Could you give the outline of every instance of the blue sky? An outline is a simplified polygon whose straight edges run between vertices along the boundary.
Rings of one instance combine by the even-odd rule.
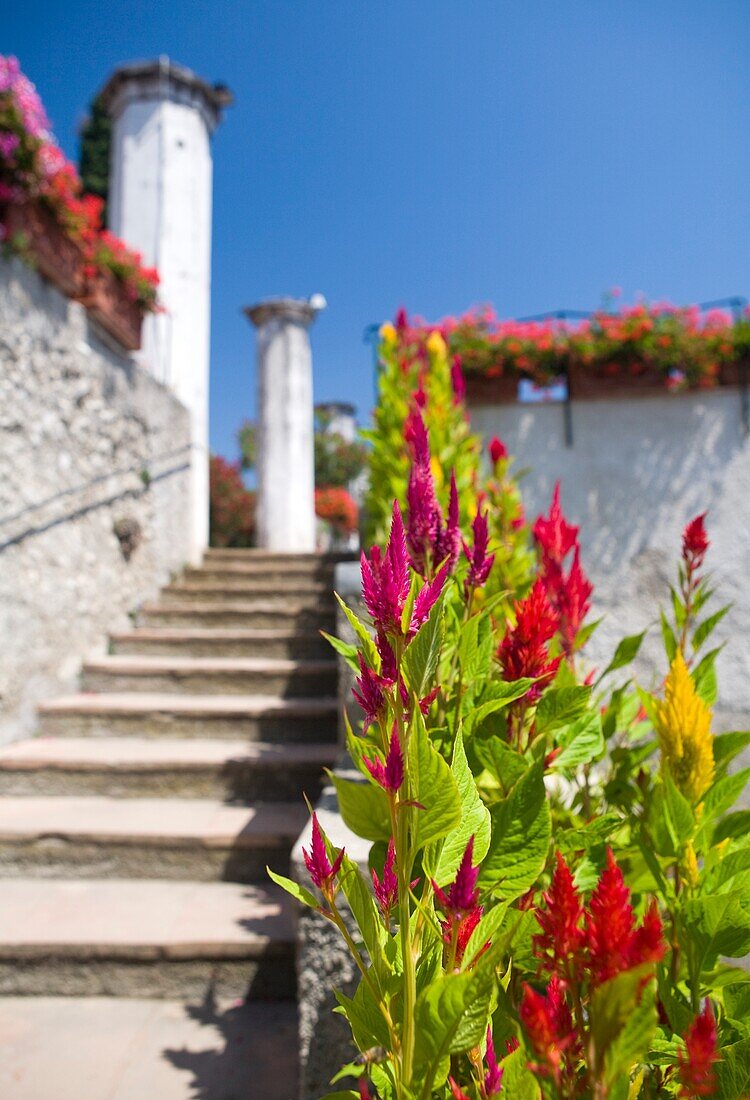
[[[254,335],[239,309],[268,295],[325,293],[330,306],[313,327],[316,399],[350,400],[366,420],[373,400],[371,357],[361,338],[365,325],[392,315],[399,304],[431,318],[489,301],[506,317],[560,307],[593,308],[610,285],[682,303],[750,291],[750,220],[747,215],[750,97],[750,5],[744,0],[659,0],[339,0],[152,0],[104,5],[100,0],[28,1],[4,21],[3,51],[15,53],[41,93],[66,153],[77,156],[77,127],[92,95],[119,61],[167,54],[210,80],[226,81],[237,97],[215,139],[211,440],[215,451],[234,456],[236,427],[254,408]]]

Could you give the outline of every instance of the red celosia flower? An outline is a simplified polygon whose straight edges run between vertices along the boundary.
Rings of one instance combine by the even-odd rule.
[[[551,601],[560,618],[560,636],[566,656],[571,656],[574,651],[576,638],[586,616],[590,609],[590,597],[593,591],[593,587],[580,565],[579,547],[576,546],[572,565],[567,578],[563,578],[561,571],[557,585],[548,583],[547,588]]]
[[[358,656],[360,675],[356,680],[356,687],[352,689],[352,694],[365,713],[363,732],[365,734],[370,726],[380,721],[384,714],[386,707],[386,699],[385,692],[393,686],[394,681],[377,674],[367,666],[361,651]]]
[[[586,931],[591,979],[597,985],[621,972],[643,963],[659,961],[665,950],[661,923],[655,905],[650,906],[641,929],[636,929],[630,894],[611,849],[608,848],[606,865],[590,900],[586,924]]]
[[[503,1074],[503,1070],[498,1064],[495,1051],[491,1025],[487,1030],[485,1061],[487,1068],[484,1079],[484,1093],[487,1098],[497,1095],[501,1089]]]
[[[360,1100],[373,1100],[373,1095],[371,1091],[370,1086],[367,1080],[364,1076],[360,1076],[358,1080],[358,1087]]]
[[[494,468],[503,459],[507,458],[508,454],[505,444],[497,437],[493,437],[489,445],[489,454]]]
[[[471,1100],[468,1096],[456,1082],[453,1077],[449,1076],[448,1080],[452,1095],[453,1100]]]
[[[479,511],[472,524],[473,537],[473,546],[471,550],[464,540],[463,545],[463,550],[469,565],[469,570],[465,583],[465,590],[467,594],[473,588],[482,587],[486,582],[493,566],[495,555],[487,553],[489,539],[487,513]]]
[[[576,544],[579,528],[568,523],[563,515],[560,503],[560,481],[555,484],[549,513],[547,517],[539,516],[533,527],[533,534],[540,547],[544,560],[561,565],[568,553]]]
[[[327,853],[325,842],[316,813],[312,814],[312,841],[310,851],[302,849],[304,861],[313,883],[317,887],[327,896],[331,895],[333,889],[335,877],[339,870],[344,856],[344,848],[340,849],[332,866]]]
[[[571,977],[571,967],[575,970],[579,962],[585,939],[582,923],[584,910],[570,870],[562,855],[558,852],[556,856],[556,866],[549,889],[542,895],[546,907],[537,909],[536,916],[542,932],[534,937],[534,945],[537,956],[562,978]]]
[[[703,1011],[695,1017],[685,1037],[685,1052],[679,1051],[679,1076],[681,1084],[680,1097],[691,1098],[713,1095],[717,1086],[714,1064],[718,1059],[716,1022],[710,1001],[706,999]]]
[[[556,632],[558,621],[547,597],[542,580],[538,577],[527,597],[515,604],[516,625],[508,628],[497,652],[497,656],[507,680],[512,681],[527,677],[536,678],[537,682],[529,691],[527,699],[532,702],[538,699],[544,686],[555,676],[561,657],[549,658],[548,644]]]
[[[375,897],[386,924],[388,924],[391,911],[398,901],[398,880],[395,870],[395,846],[392,837],[388,845],[387,853],[383,868],[382,879],[379,879],[375,870],[371,868],[371,875]]]
[[[552,977],[545,993],[540,993],[525,983],[519,1014],[534,1052],[541,1063],[541,1069],[559,1080],[564,1052],[575,1038],[570,1010],[565,1000],[562,987],[556,975]]]
[[[704,522],[706,513],[704,512],[689,522],[684,529],[682,540],[682,555],[687,569],[691,572],[701,567],[710,544],[705,528]]]
[[[384,765],[379,759],[372,760],[363,756],[363,762],[370,774],[380,786],[389,793],[397,793],[404,781],[404,761],[397,726],[394,724],[390,739],[388,751]]]

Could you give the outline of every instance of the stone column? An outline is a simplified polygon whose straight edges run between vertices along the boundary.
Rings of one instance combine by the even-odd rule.
[[[308,329],[325,302],[321,295],[314,295],[310,300],[272,299],[246,309],[245,313],[258,330],[257,415],[258,547],[281,552],[315,552],[313,416],[312,359]]]
[[[147,263],[159,269],[162,312],[145,318],[141,362],[161,382],[173,390],[191,413],[191,559],[197,561],[208,543],[208,416],[212,191],[212,159],[210,139],[232,97],[223,85],[210,85],[188,69],[164,57],[157,60],[123,65],[114,72],[101,93],[112,119],[109,218],[110,229],[143,254]]]

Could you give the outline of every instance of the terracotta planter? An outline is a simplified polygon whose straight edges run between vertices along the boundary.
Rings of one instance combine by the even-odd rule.
[[[143,312],[140,306],[129,298],[122,282],[108,270],[99,270],[87,277],[84,290],[79,299],[95,320],[126,349],[133,351],[140,349]]]
[[[84,285],[84,256],[82,248],[66,234],[49,209],[40,200],[9,205],[3,211],[2,219],[9,237],[18,235],[24,238],[25,248],[33,259],[39,272],[55,285],[60,291],[70,297],[80,295]]]
[[[666,377],[654,367],[640,362],[613,364],[609,367],[582,364],[573,362],[569,364],[568,371],[569,391],[572,401],[581,398],[599,398],[630,397],[644,394],[651,395],[656,391],[667,391]]]
[[[519,375],[502,375],[498,377],[491,377],[486,374],[472,373],[467,372],[465,376],[467,401],[471,404],[512,404],[517,402]]]

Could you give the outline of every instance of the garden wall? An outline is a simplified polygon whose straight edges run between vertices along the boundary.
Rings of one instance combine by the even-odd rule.
[[[725,388],[697,393],[579,401],[572,402],[572,447],[565,444],[564,408],[560,405],[472,404],[472,427],[487,440],[498,434],[518,460],[515,469],[530,469],[521,484],[529,517],[547,510],[555,480],[561,478],[563,508],[568,518],[581,525],[582,562],[595,584],[594,617],[605,616],[587,651],[595,662],[604,663],[618,638],[655,624],[635,668],[646,685],[664,664],[658,625],[658,607],[668,599],[668,585],[675,576],[682,527],[695,513],[708,509],[708,529],[713,545],[709,559],[718,588],[715,606],[732,601],[733,609],[716,634],[731,641],[717,662],[720,687],[716,726],[746,729],[750,720],[750,586],[746,583],[750,550],[750,445],[743,432],[739,391]]]
[[[188,557],[190,432],[188,413],[181,403],[90,322],[83,307],[69,300],[20,261],[0,258],[0,743],[22,733],[33,724],[36,702],[54,692],[74,687],[81,658],[93,651],[104,652],[107,631],[129,625],[128,614],[156,591]],[[127,560],[115,528],[140,532],[140,542]]]

